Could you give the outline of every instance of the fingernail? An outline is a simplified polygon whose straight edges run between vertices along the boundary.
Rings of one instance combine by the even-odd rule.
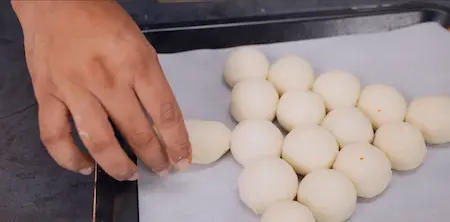
[[[169,174],[169,170],[167,169],[163,170],[158,172],[156,172],[159,176],[163,177],[168,175]]]
[[[132,176],[127,180],[132,181],[136,181],[138,178],[138,172],[136,172],[132,175],[134,176]]]
[[[92,172],[92,168],[90,167],[86,168],[85,168],[78,171],[80,174],[85,175],[86,175],[86,176],[91,174]]]
[[[181,160],[176,163],[176,167],[180,170],[184,170],[188,168],[190,165],[190,163],[188,159],[183,159]]]

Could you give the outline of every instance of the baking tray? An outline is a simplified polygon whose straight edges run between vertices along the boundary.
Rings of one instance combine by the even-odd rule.
[[[434,21],[447,28],[450,26],[450,8],[436,4],[415,2],[398,5],[383,5],[303,12],[299,13],[231,19],[156,25],[140,24],[141,30],[159,53],[171,53],[199,49],[214,49],[253,44],[262,44],[336,36],[387,31],[425,22]],[[97,167],[95,173],[93,222],[139,222],[138,193],[137,182],[118,182],[107,175],[101,168]],[[124,148],[129,152],[129,147],[125,140],[117,132],[117,138]],[[129,153],[130,157],[136,161],[135,155]]]

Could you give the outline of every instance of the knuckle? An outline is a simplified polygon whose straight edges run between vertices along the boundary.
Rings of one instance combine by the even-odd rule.
[[[135,149],[139,151],[146,149],[153,146],[157,146],[160,144],[159,143],[155,135],[152,135],[152,133],[144,132],[138,132],[131,135],[129,141],[131,146]]]
[[[97,57],[94,57],[91,62],[90,69],[95,73],[90,77],[95,81],[90,81],[95,83],[97,85],[94,87],[101,87],[104,89],[113,89],[117,87],[117,81],[116,76],[110,74],[101,59]]]
[[[53,132],[46,130],[45,130],[41,128],[40,134],[40,138],[43,144],[48,147],[49,146],[51,146],[57,143],[63,139],[63,135],[62,135],[58,133]]]
[[[90,151],[92,155],[101,154],[106,152],[114,143],[114,139],[106,136],[102,136],[104,137],[94,138],[93,137],[92,141],[90,141]]]
[[[177,106],[175,101],[172,101],[164,103],[160,106],[160,123],[162,128],[170,128],[175,126],[181,123],[182,118],[179,110]]]
[[[156,135],[151,133],[136,133],[133,137],[133,142],[129,142],[133,148],[135,153],[139,156],[141,161],[148,167],[152,168],[154,170],[160,171],[168,168],[170,164],[169,163],[160,143]]]

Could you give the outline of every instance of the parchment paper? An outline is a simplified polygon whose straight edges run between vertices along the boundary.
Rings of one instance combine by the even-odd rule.
[[[384,33],[337,37],[257,46],[273,61],[288,54],[296,54],[304,57],[312,63],[317,75],[327,70],[338,69],[348,70],[360,78],[362,86],[374,83],[384,83],[392,85],[402,92],[409,102],[413,97],[437,94],[450,95],[450,33],[436,23],[425,23],[419,25]],[[241,169],[229,153],[228,154],[215,164],[206,166],[196,165],[184,172],[175,173],[165,178],[158,177],[140,166],[139,193],[140,222],[256,222],[260,219],[239,201],[237,189],[237,178]],[[355,213],[349,221],[354,222],[439,222],[450,221],[450,144],[445,144],[438,147],[430,147],[423,165],[414,171],[400,173],[396,171],[387,190],[380,196],[371,200],[359,200]],[[231,129],[235,126],[228,109],[230,90],[223,80],[223,67],[230,49],[221,50],[200,50],[174,54],[160,55],[162,66],[186,118],[197,118],[222,121]]]

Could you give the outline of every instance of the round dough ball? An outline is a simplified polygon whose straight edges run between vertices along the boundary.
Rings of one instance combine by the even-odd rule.
[[[289,55],[282,58],[277,61],[270,67],[268,79],[275,87],[280,95],[281,95],[288,91],[299,90],[307,90],[311,88],[313,84],[314,80],[314,71],[310,63],[302,58],[298,56],[293,55]]]
[[[326,107],[329,111],[336,108],[345,107],[355,107],[357,103],[358,99],[360,95],[360,83],[358,79],[352,74],[348,72],[344,71],[336,70],[337,71],[332,71],[321,74],[316,80],[313,86],[312,91],[317,93],[323,97],[326,104]]]
[[[406,117],[406,121],[412,124],[418,128],[422,133],[424,137],[426,142],[430,144],[441,144],[445,143],[450,142],[450,97],[444,96],[430,96],[414,99],[410,104],[407,113]]]
[[[238,179],[238,186],[239,196],[243,203],[257,214],[263,213],[267,207],[279,201],[288,200],[292,200],[295,198],[298,187],[298,178],[291,166],[283,160],[279,158],[275,158],[266,158],[260,159],[245,167]]]
[[[405,99],[401,93],[391,86],[382,84],[374,84],[366,87],[361,93],[357,107],[369,118],[374,128],[378,128],[384,124],[401,121],[405,119],[407,108],[407,103]]]
[[[267,57],[261,52],[255,48],[250,46],[243,46],[239,47],[230,53],[226,62],[224,70],[224,76],[225,80],[231,88],[241,81],[248,79],[266,79],[268,75],[269,69],[269,61]]]
[[[298,126],[314,124],[320,124],[325,116],[326,114],[325,105],[323,100],[320,95],[309,91],[290,91],[281,96],[276,112],[277,119],[280,124],[286,131],[290,131]]]
[[[275,117],[275,114],[279,98],[278,94],[273,86],[266,80],[253,79],[255,80],[248,80],[242,81],[236,85],[232,90],[231,97],[230,110],[231,114],[237,122],[250,119],[260,119],[272,121]]]
[[[280,157],[284,137],[280,130],[271,122],[266,120],[246,120],[239,123],[232,132],[231,137],[231,152],[236,161],[245,166],[246,165],[258,159],[266,157]]]
[[[311,211],[304,205],[296,201],[280,201],[268,207],[261,217],[261,222],[315,222],[315,219]]]
[[[300,127],[296,128],[286,136],[282,151],[282,158],[290,164],[298,174],[305,175],[315,170],[322,169],[329,169],[333,164],[339,151],[339,147],[334,137],[323,127],[315,125]]]
[[[344,173],[353,183],[357,191],[357,196],[365,198],[372,198],[382,193],[387,188],[392,176],[391,164],[384,152],[368,143],[355,143],[344,147],[339,153],[335,162],[333,168]]]
[[[347,220],[353,213],[355,209],[357,200],[357,195],[356,190],[350,179],[341,172],[330,169],[321,169],[313,172],[305,176],[300,183],[297,196],[297,200],[307,206],[312,211],[315,218],[318,222],[342,222]]]
[[[209,121],[193,119],[185,120],[185,125],[189,136],[189,140],[191,144],[192,150],[192,163],[201,164],[208,164],[212,163],[216,161],[227,152],[230,148],[231,130],[226,126],[222,123],[217,121]]]
[[[363,113],[354,107],[348,107],[344,108],[340,108],[332,110],[323,120],[322,124],[336,139],[341,147],[352,143],[363,142],[371,143],[374,136],[374,132],[370,120],[365,117]]]
[[[401,171],[414,169],[421,165],[427,152],[427,148],[423,137],[420,131],[414,126],[405,122],[399,122],[382,125],[376,132],[374,141],[374,145],[385,152],[391,163],[393,169]]]

